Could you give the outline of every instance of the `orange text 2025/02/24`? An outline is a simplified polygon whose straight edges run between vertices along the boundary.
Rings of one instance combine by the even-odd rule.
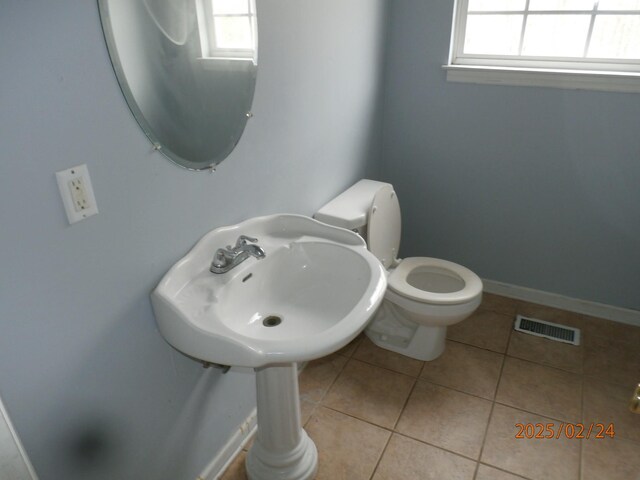
[[[594,423],[587,424],[579,423],[561,423],[515,423],[516,431],[515,438],[522,439],[558,439],[562,437],[570,439],[585,439],[594,438],[599,439],[610,438],[614,438],[615,434],[614,424]]]

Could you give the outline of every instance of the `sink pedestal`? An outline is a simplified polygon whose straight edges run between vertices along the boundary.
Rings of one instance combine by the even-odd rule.
[[[245,461],[249,480],[309,480],[315,477],[318,462],[316,446],[301,427],[297,367],[295,362],[281,365],[264,367],[256,369],[257,417],[257,435]]]

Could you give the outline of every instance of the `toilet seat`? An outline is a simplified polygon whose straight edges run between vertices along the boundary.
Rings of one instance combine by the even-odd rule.
[[[395,263],[400,243],[401,227],[401,213],[398,199],[391,185],[387,184],[383,184],[375,194],[368,213],[367,238],[367,243],[369,249],[383,265],[385,269],[389,269]]]
[[[414,257],[401,260],[397,267],[388,276],[388,288],[400,295],[420,302],[438,305],[449,305],[465,303],[480,295],[482,291],[482,282],[478,276],[470,270],[462,266],[452,262],[440,259],[427,257]]]

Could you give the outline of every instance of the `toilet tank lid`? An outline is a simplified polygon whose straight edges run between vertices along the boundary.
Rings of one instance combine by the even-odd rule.
[[[375,195],[381,188],[391,184],[366,179],[359,181],[325,205],[314,215],[315,219],[332,225],[353,230],[367,225],[367,216]]]

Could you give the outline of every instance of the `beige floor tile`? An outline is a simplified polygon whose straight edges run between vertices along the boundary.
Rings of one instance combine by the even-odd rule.
[[[313,402],[320,402],[328,390],[344,367],[348,359],[347,357],[334,353],[334,354],[309,362],[299,376],[299,389],[301,399]]]
[[[447,341],[444,353],[434,361],[426,362],[419,377],[431,382],[485,398],[493,400],[501,371],[504,355],[491,351],[452,341]]]
[[[429,383],[420,379],[414,389],[404,410],[396,428],[398,432],[474,459],[478,459],[491,408],[491,402],[480,398]]]
[[[634,389],[634,384],[627,387],[607,383],[587,378],[584,385],[584,413],[583,418],[584,424],[601,423],[607,425],[613,423],[616,437],[640,442],[640,415],[632,413],[628,408],[628,403]]]
[[[515,315],[519,301],[515,299],[485,292],[484,291],[482,301],[480,308],[484,310],[489,310],[495,312],[513,316]]]
[[[245,465],[246,453],[245,451],[241,451],[235,458],[220,478],[220,480],[247,480]]]
[[[470,460],[440,449],[394,433],[373,476],[373,480],[466,480],[473,480],[476,462]]]
[[[326,408],[318,407],[310,419],[305,429],[318,448],[319,468],[316,480],[369,480],[392,432]]]
[[[393,428],[415,382],[414,378],[352,359],[347,364],[323,400],[322,404],[339,411],[387,428]]]
[[[636,344],[632,344],[604,339],[595,339],[585,346],[584,374],[593,377],[612,383],[623,385],[634,385],[640,382],[640,350]]]
[[[640,344],[640,327],[588,316],[584,316],[585,328],[585,340],[589,345],[592,340],[610,340],[618,342],[634,344],[636,345]]]
[[[301,419],[301,424],[304,426],[307,422],[315,410],[318,406],[318,404],[304,399],[300,399]]]
[[[381,348],[377,346],[369,339],[366,336],[360,343],[353,355],[353,358],[411,376],[417,377],[420,373],[424,362]]]
[[[582,377],[576,374],[514,358],[508,356],[505,361],[495,401],[541,415],[569,422],[578,423],[581,419],[582,391]]]
[[[501,353],[506,351],[511,331],[513,327],[514,316],[498,313],[488,310],[479,309],[467,319],[459,323],[448,327],[447,332],[447,338],[467,344]]]
[[[508,473],[486,465],[480,464],[476,475],[475,480],[521,480],[525,478],[514,474]]]
[[[365,337],[364,333],[361,334],[344,347],[335,353],[348,357],[351,357],[361,342]]]
[[[515,438],[517,431],[515,424],[557,423],[552,419],[532,414],[501,405],[495,404],[482,454],[481,461],[504,470],[525,476],[534,480],[578,480],[580,453],[580,441],[575,439],[567,439],[563,437],[556,439],[539,439]]]
[[[582,480],[636,480],[640,479],[640,444],[617,438],[611,439],[607,438],[603,439],[592,439],[583,441],[582,462]]]
[[[584,347],[581,345],[576,346],[524,333],[514,331],[510,338],[507,354],[511,356],[576,373],[582,373],[583,367],[583,355]]]

